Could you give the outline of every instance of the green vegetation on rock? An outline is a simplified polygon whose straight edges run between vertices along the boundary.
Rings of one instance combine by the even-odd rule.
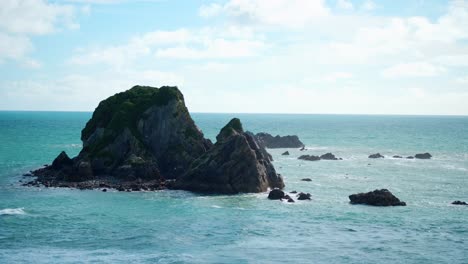
[[[141,136],[137,128],[137,123],[142,117],[144,112],[153,106],[161,106],[166,105],[173,100],[184,101],[182,93],[175,87],[164,86],[160,88],[156,88],[147,86],[135,86],[124,92],[118,93],[101,102],[94,112],[92,118],[88,122],[82,131],[81,138],[84,141],[88,139],[97,128],[104,128],[104,134],[99,141],[88,147],[91,155],[96,155],[118,135],[126,128],[141,142]]]
[[[216,137],[218,141],[221,141],[226,138],[234,134],[238,133],[242,133],[244,132],[241,121],[237,118],[233,118],[227,125],[222,128],[218,136]]]

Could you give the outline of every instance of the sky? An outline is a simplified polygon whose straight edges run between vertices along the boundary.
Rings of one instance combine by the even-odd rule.
[[[0,110],[93,111],[101,100],[137,85],[161,86],[168,85],[180,87],[190,112],[265,113],[367,114],[446,115],[468,115],[468,0],[222,0],[0,0]]]

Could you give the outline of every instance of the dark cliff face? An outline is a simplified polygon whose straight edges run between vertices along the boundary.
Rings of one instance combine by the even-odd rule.
[[[230,121],[219,133],[216,144],[207,152],[193,163],[185,175],[178,179],[174,186],[177,189],[183,189],[197,192],[233,194],[238,193],[261,192],[265,191],[269,188],[284,188],[283,179],[276,172],[268,157],[265,153],[254,137],[249,134],[244,132],[239,119],[235,118]]]
[[[151,190],[166,188],[164,180],[169,179],[176,179],[177,188],[186,190],[219,193],[261,192],[274,187],[283,188],[284,184],[282,179],[276,172],[264,147],[258,144],[254,136],[244,133],[240,119],[234,119],[220,131],[215,145],[205,138],[192,119],[185,105],[183,96],[177,87],[164,87],[158,88],[135,86],[129,90],[110,97],[99,104],[86,126],[82,131],[83,148],[77,157],[71,159],[63,152],[55,159],[52,165],[35,171],[38,181],[47,186],[56,186],[86,188],[113,187],[118,189]]]
[[[306,146],[299,140],[298,136],[294,135],[281,136],[277,135],[278,136],[272,136],[271,134],[265,133],[258,133],[254,136],[259,142],[267,148],[300,148]]]

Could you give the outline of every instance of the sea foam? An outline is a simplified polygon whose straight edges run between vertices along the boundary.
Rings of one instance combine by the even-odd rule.
[[[23,215],[27,213],[22,209],[24,208],[8,208],[0,210],[0,216],[3,215]]]

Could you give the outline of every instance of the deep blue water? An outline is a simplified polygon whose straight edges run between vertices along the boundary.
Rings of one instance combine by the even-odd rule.
[[[275,168],[284,176],[287,191],[296,190],[310,192],[314,200],[292,204],[266,200],[267,193],[229,196],[202,196],[180,191],[169,191],[130,193],[89,191],[53,188],[48,189],[22,187],[19,182],[23,173],[51,162],[60,151],[64,150],[75,156],[81,148],[80,132],[92,113],[58,112],[0,112],[0,263],[81,263],[86,262],[131,263],[468,263],[468,207],[449,205],[454,200],[468,200],[468,117],[406,116],[213,114],[192,114],[196,122],[208,138],[214,139],[220,128],[233,117],[239,117],[247,130],[256,132],[265,131],[274,134],[298,134],[308,148],[307,154],[322,154],[332,152],[345,160],[310,162],[297,160],[297,156],[304,153],[290,148],[291,156],[280,156],[285,149],[268,150],[273,154]],[[409,205],[407,207],[381,208],[349,204],[348,194],[386,187]],[[366,156],[378,152],[386,156],[399,155],[406,156],[429,151],[435,157],[430,160],[383,159],[370,161]],[[299,181],[307,176],[312,182]]]

